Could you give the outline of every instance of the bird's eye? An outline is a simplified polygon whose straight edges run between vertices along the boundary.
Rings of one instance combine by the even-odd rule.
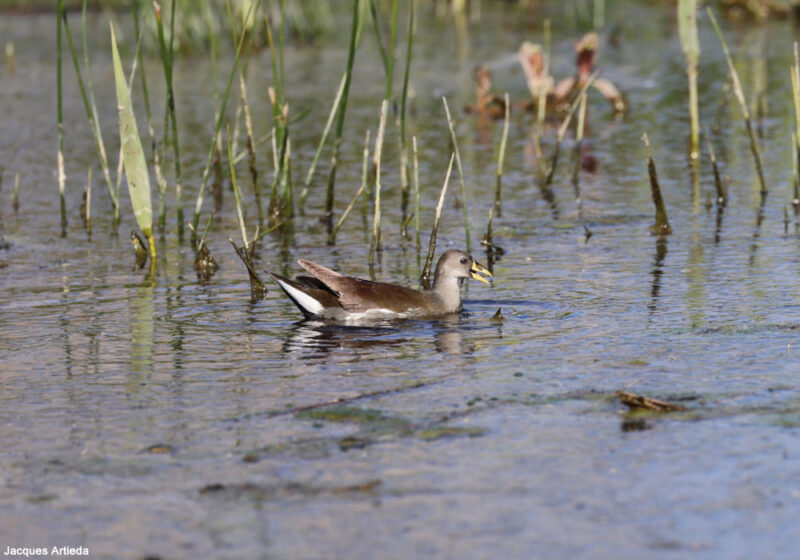
[[[463,257],[460,260],[460,264],[464,265],[468,263],[468,262],[467,258]]]

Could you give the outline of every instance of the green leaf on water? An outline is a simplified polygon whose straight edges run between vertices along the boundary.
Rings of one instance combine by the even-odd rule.
[[[113,26],[110,22],[113,62],[119,113],[119,125],[123,164],[128,185],[130,197],[136,219],[141,230],[148,239],[152,237],[152,210],[149,173],[133,110],[130,93],[119,55]]]

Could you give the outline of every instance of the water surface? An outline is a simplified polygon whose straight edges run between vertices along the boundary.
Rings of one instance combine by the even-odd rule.
[[[51,16],[2,16],[0,35],[16,43],[17,72],[0,83],[0,152],[5,168],[0,217],[0,390],[3,449],[0,458],[0,546],[87,546],[93,558],[407,558],[411,557],[522,558],[796,558],[800,493],[798,232],[793,214],[786,230],[782,214],[791,198],[790,136],[793,120],[788,68],[795,29],[787,22],[726,28],[740,59],[739,68],[749,96],[762,85],[768,89],[762,141],[769,195],[762,203],[738,110],[731,99],[714,142],[730,187],[730,202],[722,214],[704,205],[714,186],[705,154],[696,185],[686,164],[687,111],[682,56],[669,6],[647,9],[628,3],[611,8],[599,67],[625,93],[631,110],[616,120],[602,99],[592,97],[583,157],[595,157],[597,170],[580,174],[581,199],[576,201],[570,179],[573,140],[566,142],[550,196],[537,186],[531,115],[516,112],[511,121],[502,212],[494,221],[495,242],[504,248],[492,286],[467,284],[463,316],[435,321],[403,321],[351,328],[305,321],[274,284],[265,300],[251,304],[246,273],[225,237],[239,237],[233,198],[228,190],[208,242],[222,268],[207,284],[197,281],[190,247],[175,236],[174,196],[155,278],[134,268],[128,232],[136,226],[123,188],[122,225],[112,234],[108,201],[71,67],[64,69],[68,232],[60,238],[56,178],[54,41]],[[500,123],[479,123],[458,109],[473,98],[469,73],[476,62],[488,63],[497,88],[520,100],[528,94],[514,54],[522,40],[542,41],[541,19],[553,17],[553,71],[558,79],[572,73],[572,42],[588,28],[578,15],[561,6],[527,12],[507,5],[483,3],[482,21],[458,21],[423,7],[415,47],[409,132],[419,139],[423,229],[428,230],[450,153],[441,95],[454,110],[465,171],[474,255],[485,262],[479,242],[492,204]],[[298,273],[297,257],[367,278],[369,239],[358,211],[348,219],[334,248],[326,245],[322,215],[328,160],[322,163],[292,237],[266,236],[258,252],[258,269]],[[299,185],[308,167],[346,59],[345,34],[308,46],[291,46],[286,61],[291,112],[310,114],[292,127],[294,179]],[[337,216],[358,187],[364,131],[375,133],[384,80],[371,28],[358,55],[337,184]],[[209,65],[201,53],[177,60],[177,97],[188,209],[193,208],[214,111]],[[414,286],[422,265],[413,242],[400,238],[397,130],[390,121],[384,163],[384,250],[375,269],[376,278]],[[93,76],[106,141],[115,146],[115,102],[104,15],[92,18]],[[702,120],[712,124],[726,71],[718,43],[701,17],[703,58],[700,86]],[[648,233],[653,217],[641,132],[649,133],[675,234],[661,241]],[[257,132],[269,131],[270,54],[261,51],[250,62],[249,91]],[[688,412],[630,421],[613,393],[622,389],[683,403]],[[464,247],[458,178],[452,178],[439,247]],[[87,167],[94,167],[94,234],[87,240],[78,212]],[[157,59],[145,62],[159,124],[163,86]],[[265,145],[258,153],[261,176],[271,181],[270,153]],[[15,173],[20,175],[20,209],[12,211],[9,194]],[[549,128],[544,149],[550,154],[554,129]],[[240,179],[251,193],[244,163]],[[256,219],[250,193],[247,218]]]

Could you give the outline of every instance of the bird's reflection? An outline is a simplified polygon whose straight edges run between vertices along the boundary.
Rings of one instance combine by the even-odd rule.
[[[354,325],[308,320],[295,323],[286,332],[282,350],[289,356],[304,360],[321,358],[336,350],[352,351],[359,356],[374,352],[384,353],[393,348],[408,347],[426,345],[426,340],[430,340],[434,349],[438,352],[454,355],[469,354],[472,350],[472,345],[465,342],[463,334],[463,320],[460,314],[432,320],[404,320],[384,321]]]

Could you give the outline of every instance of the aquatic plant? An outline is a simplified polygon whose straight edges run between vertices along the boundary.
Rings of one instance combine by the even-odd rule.
[[[419,167],[416,136],[412,136],[412,143],[413,167],[413,181],[414,205],[415,244],[418,255],[421,248],[420,229],[420,222],[419,218],[420,208],[419,177]]]
[[[203,204],[210,171],[218,141],[222,123],[232,83],[237,70],[242,48],[244,42],[246,30],[243,29],[238,42],[231,71],[229,75],[225,90],[217,114],[214,132],[211,138],[211,143],[202,175],[201,182],[197,196],[192,224],[195,232],[198,229],[200,216]],[[251,0],[248,14],[255,9],[261,4],[261,0]],[[196,235],[193,233],[193,242],[196,242]]]
[[[435,253],[436,242],[441,215],[455,157],[455,152],[452,152],[449,162],[444,182],[440,194],[436,209],[429,242],[428,252],[421,276],[420,281],[423,286],[427,288],[431,287],[431,282],[430,277],[432,264]]]
[[[255,248],[255,244],[259,238],[259,227],[256,225],[256,231],[252,240],[248,240],[236,173],[231,140],[230,126],[228,123],[227,138],[227,151],[231,183],[234,194],[237,212],[238,221],[243,243],[243,247],[238,247],[229,236],[228,239],[237,254],[247,268],[251,287],[251,301],[256,301],[263,298],[267,293],[267,288],[256,271],[253,262]]]
[[[155,268],[156,249],[152,227],[152,210],[149,174],[133,110],[130,92],[119,56],[113,25],[109,22],[110,26],[113,64],[119,114],[119,125],[121,153],[131,201],[137,223],[148,241],[151,260],[151,271]]]
[[[668,221],[666,210],[661,191],[647,133],[643,133],[642,138],[647,150],[647,165],[650,182],[652,196],[656,211],[655,218],[655,224],[650,228],[652,233],[661,236],[672,234],[672,229]]]
[[[380,121],[375,146],[374,154],[375,174],[373,226],[369,257],[369,266],[373,267],[375,251],[382,251],[381,234],[381,165],[383,144],[385,131],[389,99],[384,99],[381,106]]]
[[[498,151],[496,178],[496,185],[494,207],[499,216],[501,213],[501,198],[503,170],[509,128],[510,114],[510,102],[509,95],[506,91],[504,95],[505,106],[504,109],[505,115],[503,129],[500,143]]]
[[[86,71],[86,80],[84,80],[74,43],[66,15],[63,16],[63,24],[69,47],[82,99],[91,131],[93,135],[110,200],[112,204],[113,218],[113,228],[117,226],[120,218],[119,197],[119,182],[116,186],[112,181],[108,161],[93,90],[93,81],[91,75],[91,67],[87,42],[87,32],[86,17],[87,1],[84,0],[82,12],[82,39],[84,66]]]
[[[800,210],[800,56],[798,53],[798,42],[795,41],[793,46],[794,64],[790,68],[790,74],[793,96],[793,104],[795,112],[795,130],[792,138],[793,184],[793,197],[792,204],[796,215]]]
[[[63,103],[62,80],[62,19],[64,16],[63,0],[58,0],[57,7],[57,120],[58,143],[57,156],[58,183],[60,199],[61,229],[61,235],[66,237],[67,220],[66,215],[65,192],[65,182],[66,178],[64,168],[63,145]]]
[[[408,162],[408,150],[406,138],[406,110],[408,95],[408,87],[412,57],[413,49],[413,39],[415,23],[415,4],[416,0],[411,0],[409,4],[409,8],[406,49],[406,55],[403,82],[401,93],[399,136],[400,134],[400,175],[401,197],[401,212],[402,218],[401,235],[405,236],[407,223],[409,218],[406,218],[409,195]]]
[[[335,237],[341,227],[360,196],[365,192],[367,186],[369,155],[370,131],[366,130],[362,161],[362,176],[361,185],[340,217],[328,238],[328,244],[333,245],[335,241]]]
[[[560,152],[560,148],[563,141],[566,136],[567,131],[573,115],[576,109],[587,94],[588,90],[596,80],[598,73],[596,70],[584,83],[579,91],[578,95],[573,101],[566,116],[562,122],[557,134],[554,150],[548,172],[543,182],[544,187],[549,187],[552,183]]]
[[[462,165],[461,162],[460,153],[452,119],[446,97],[442,97],[450,133],[452,145],[453,144],[457,167],[459,172],[459,177],[461,186],[462,202],[462,208],[464,220],[464,224],[467,253],[471,252],[471,247],[467,195]]]
[[[734,94],[739,104],[748,134],[750,142],[750,147],[753,157],[761,188],[761,194],[765,195],[767,192],[760,152],[751,123],[750,114],[743,90],[736,70],[722,32],[710,7],[706,7],[707,12],[721,44],[729,70]]]
[[[697,0],[678,0],[678,16],[679,34],[686,61],[687,74],[689,83],[689,106],[691,127],[689,157],[693,161],[699,158],[699,116],[697,86],[698,67],[700,55],[700,47],[698,39],[696,18],[697,6]]]
[[[170,130],[171,134],[175,179],[175,191],[178,235],[179,239],[183,239],[184,219],[182,203],[182,174],[176,111],[173,88],[173,74],[175,27],[176,13],[175,15],[176,0],[171,0],[170,19],[170,34],[169,45],[166,44],[161,8],[157,1],[153,3],[158,35],[159,51],[165,76],[166,88],[166,103],[163,134],[164,159],[166,159],[166,149]]]
[[[335,183],[340,149],[344,127],[344,120],[346,112],[354,60],[364,16],[361,6],[361,0],[353,0],[353,10],[350,39],[347,63],[344,80],[344,85],[341,102],[338,111],[332,157],[326,192],[325,216],[330,232],[333,226],[332,222],[335,191]]]

